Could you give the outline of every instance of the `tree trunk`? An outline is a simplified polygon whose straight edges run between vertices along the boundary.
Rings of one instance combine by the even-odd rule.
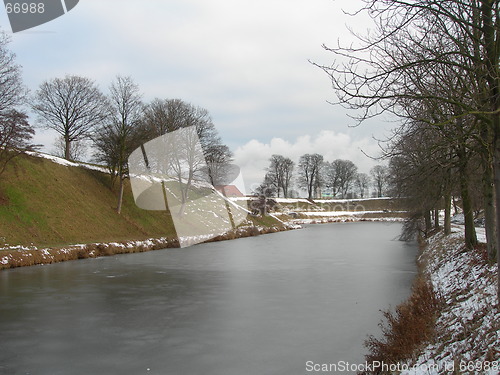
[[[483,179],[483,193],[484,205],[485,225],[485,229],[487,244],[487,250],[490,259],[494,261],[497,256],[497,242],[495,213],[495,199],[493,179],[493,174],[490,165],[486,164]]]
[[[462,206],[465,223],[465,244],[468,249],[472,249],[473,247],[477,245],[477,238],[475,230],[473,212],[472,204],[469,193],[469,189],[466,170],[467,170],[467,165],[466,160],[462,159],[460,163],[459,171],[460,185],[461,190]]]
[[[118,198],[117,211],[118,214],[121,214],[123,198],[124,188],[124,180],[123,176],[120,175],[119,178],[120,182]]]
[[[71,156],[71,143],[68,137],[64,137],[65,144],[65,148],[64,157],[66,160],[70,160]]]
[[[427,208],[424,212],[425,229],[425,233],[427,237],[432,229],[431,210],[427,210]]]
[[[434,225],[435,229],[439,229],[440,228],[439,221],[439,210],[440,209],[436,208],[434,210]]]
[[[495,125],[496,134],[495,141],[493,166],[494,170],[495,194],[496,207],[500,208],[500,120],[497,115],[496,117]],[[500,246],[497,246],[497,303],[500,308]],[[496,212],[496,231],[497,235],[500,234],[500,209],[497,209]]]
[[[455,216],[458,212],[458,208],[457,203],[455,197],[456,196],[452,196],[452,201],[454,210],[454,214]]]
[[[452,201],[451,194],[447,193],[446,193],[444,197],[445,203],[444,201],[445,207],[444,228],[444,234],[447,235],[451,234],[451,207]]]

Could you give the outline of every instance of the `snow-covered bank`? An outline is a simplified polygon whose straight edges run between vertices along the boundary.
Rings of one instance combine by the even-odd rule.
[[[179,243],[178,239],[162,237],[163,238],[153,238],[141,241],[130,241],[103,243],[79,244],[58,248],[39,248],[33,245],[29,246],[7,246],[0,249],[0,270],[4,269],[45,264],[49,264],[72,260],[82,259],[121,254],[143,252],[162,249],[179,247]],[[207,238],[207,242],[213,242],[253,236],[301,228],[297,224],[281,222],[281,225],[266,226],[254,225],[242,226],[223,235]],[[198,238],[192,237],[193,243],[199,243]],[[188,241],[192,238],[184,238]]]
[[[371,221],[400,222],[404,221],[406,212],[400,211],[395,212],[375,211],[328,211],[316,212],[300,212],[299,218],[292,218],[295,216],[285,213],[274,213],[275,218],[282,217],[286,222],[300,225],[307,224],[320,224],[331,223],[348,222]]]
[[[446,237],[441,232],[429,238],[420,259],[436,293],[444,303],[436,322],[436,338],[419,353],[415,361],[407,363],[409,368],[400,373],[406,375],[463,374],[500,374],[500,312],[496,304],[497,270],[495,265],[488,264],[485,250],[467,250],[463,244],[463,227],[455,226],[454,233]],[[478,228],[478,238],[484,241],[484,229]]]

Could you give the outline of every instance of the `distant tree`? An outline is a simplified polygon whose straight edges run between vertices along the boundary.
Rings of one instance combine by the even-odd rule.
[[[110,87],[109,108],[108,121],[99,129],[94,139],[97,151],[96,156],[97,161],[104,162],[114,177],[118,178],[119,182],[119,186],[118,201],[116,210],[120,215],[122,206],[124,186],[124,181],[128,174],[128,167],[127,160],[131,153],[147,139],[148,134],[142,124],[142,111],[143,107],[138,85],[134,83],[133,79],[130,77],[117,76],[115,80]]]
[[[70,148],[70,160],[80,160],[84,157],[87,152],[88,148],[88,143],[84,140],[79,141],[75,141],[71,143]],[[64,137],[59,136],[54,143],[53,154],[58,157],[65,158],[66,146]]]
[[[16,64],[15,59],[15,54],[10,51],[7,46],[10,41],[5,33],[1,31],[0,36],[0,113],[6,113],[7,115],[16,107],[24,103],[27,95],[27,90],[23,84],[21,73],[21,66]]]
[[[332,190],[332,195],[334,196],[341,195],[342,197],[346,197],[349,190],[352,186],[355,180],[357,173],[357,167],[352,161],[348,160],[337,159],[330,163],[326,162],[324,165],[324,173],[325,185]]]
[[[319,154],[305,154],[300,157],[298,167],[299,179],[298,177],[299,186],[307,190],[309,200],[312,200],[315,196],[322,184],[321,175],[321,170],[323,163],[323,156]]]
[[[21,112],[14,110],[6,111],[0,114],[0,175],[4,172],[7,165],[13,158],[27,151],[33,151],[38,147],[30,142],[35,132],[33,128],[27,120],[27,115]]]
[[[210,182],[213,186],[230,184],[237,175],[233,175],[234,167],[231,163],[233,159],[233,155],[228,146],[221,144],[214,144],[206,147],[204,150],[205,159],[208,169],[208,177]]]
[[[389,177],[388,168],[382,165],[377,165],[371,169],[370,172],[376,193],[377,197],[382,197],[388,184]]]
[[[340,182],[340,177],[335,167],[332,162],[325,161],[322,168],[323,172],[323,178],[326,188],[330,189],[333,198],[340,194],[341,187]]]
[[[257,196],[272,197],[276,195],[276,186],[273,180],[267,172],[262,183],[253,189],[252,194]]]
[[[97,86],[92,80],[82,77],[69,75],[64,78],[56,78],[42,83],[36,93],[34,98],[34,102],[32,108],[37,115],[40,126],[47,129],[53,129],[63,137],[65,144],[64,158],[71,160],[71,143],[79,140],[89,139],[97,126],[102,124],[106,119],[108,113],[106,109],[106,99]]]
[[[191,126],[196,126],[197,134],[202,147],[208,168],[208,176],[212,184],[217,184],[217,181],[223,181],[227,179],[222,174],[232,169],[228,166],[232,160],[232,153],[228,147],[224,145],[213,123],[209,111],[199,106],[195,106],[180,99],[160,99],[156,98],[145,106],[143,120],[145,128],[149,129],[151,139],[179,129]]]
[[[283,156],[274,154],[269,160],[271,165],[267,169],[267,173],[266,177],[270,179],[272,183],[276,188],[278,198],[283,191],[283,195],[286,199],[290,196],[292,179],[293,175],[294,163],[291,159]]]
[[[27,91],[23,84],[21,74],[21,67],[15,63],[15,55],[7,47],[9,39],[3,31],[0,35],[0,174],[3,173],[9,161],[18,155],[26,151],[34,150],[36,146],[30,143],[34,133],[34,129],[28,122],[26,114],[15,108],[25,103]]]
[[[370,177],[365,173],[357,173],[355,181],[355,185],[359,193],[361,198],[364,198],[368,191],[370,184]]]

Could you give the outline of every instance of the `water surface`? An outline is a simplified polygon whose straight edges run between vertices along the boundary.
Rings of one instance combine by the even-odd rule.
[[[0,374],[80,375],[97,374],[273,375],[305,374],[307,360],[316,363],[364,363],[363,342],[368,334],[377,334],[381,315],[380,310],[397,304],[407,296],[415,273],[416,247],[396,240],[402,225],[383,223],[347,223],[308,226],[304,229],[230,241],[205,244],[183,249],[172,249],[1,271],[0,276]]]

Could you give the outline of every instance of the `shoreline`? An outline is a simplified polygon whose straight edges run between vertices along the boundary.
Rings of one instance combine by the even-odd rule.
[[[384,328],[383,338],[368,341],[371,350],[366,359],[398,369],[397,373],[401,375],[431,375],[465,373],[474,369],[483,374],[497,374],[500,363],[500,352],[496,345],[500,337],[500,309],[496,303],[496,265],[489,262],[484,245],[486,241],[484,228],[476,228],[480,244],[476,249],[468,250],[463,242],[464,230],[463,226],[453,225],[451,234],[446,237],[441,230],[422,240],[419,254],[416,261],[419,268],[410,296],[398,306],[384,313],[385,319],[380,323]],[[375,368],[363,374],[380,374],[380,368]],[[428,286],[425,294],[419,284]]]
[[[0,271],[15,268],[51,264],[74,260],[143,252],[173,248],[179,248],[179,243],[177,238],[160,237],[141,240],[124,241],[103,243],[75,244],[59,247],[38,247],[34,245],[28,246],[12,246],[8,248],[0,249]],[[243,226],[222,235],[211,238],[204,242],[215,242],[255,236],[303,228],[301,225],[351,222],[382,221],[401,221],[405,218],[385,217],[369,218],[349,215],[321,216],[310,218],[293,219],[283,220],[273,214],[273,216],[283,224],[268,227],[260,226]]]
[[[44,265],[76,260],[123,254],[137,253],[172,248],[179,248],[179,242],[177,238],[160,237],[162,238],[152,238],[141,240],[126,241],[103,243],[75,244],[62,247],[51,247],[39,248],[35,246],[13,246],[9,248],[0,249],[0,271],[8,269],[33,266],[38,265]],[[216,237],[211,238],[204,242],[215,242],[255,236],[289,230],[298,229],[299,225],[285,223],[281,226],[262,227],[260,226],[245,226]]]

